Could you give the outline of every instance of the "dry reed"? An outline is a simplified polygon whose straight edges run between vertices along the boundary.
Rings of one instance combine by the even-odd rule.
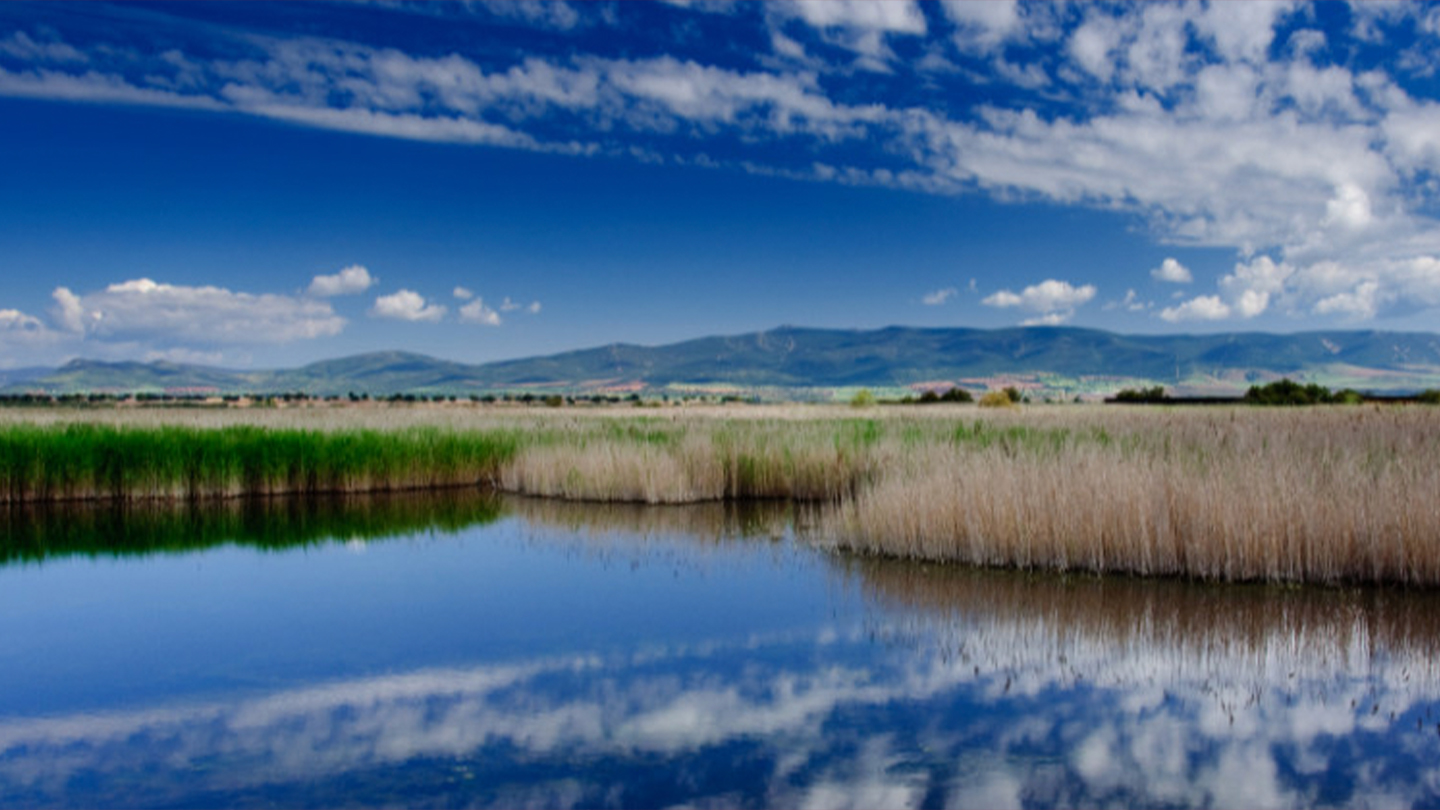
[[[761,408],[671,408],[638,416],[634,409],[357,408],[274,411],[100,412],[98,419],[121,424],[284,427],[322,433],[359,428],[386,432],[423,423],[444,435],[483,432],[514,437],[492,478],[505,491],[574,500],[656,503],[775,498],[831,504],[819,535],[836,547],[871,553],[993,566],[1178,576],[1221,581],[1364,582],[1440,585],[1440,409],[1417,407],[1326,407],[1309,409],[1033,407],[983,411],[971,406],[870,410],[859,416],[848,407],[793,406]],[[27,413],[35,421],[95,420],[97,414]],[[406,476],[423,481],[415,466]]]

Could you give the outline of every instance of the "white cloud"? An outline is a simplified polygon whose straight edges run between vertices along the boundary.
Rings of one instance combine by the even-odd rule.
[[[1051,279],[1029,286],[1018,294],[1003,289],[981,300],[984,305],[999,308],[1020,308],[1037,314],[1033,317],[1023,321],[1021,325],[1053,325],[1065,322],[1074,314],[1075,309],[1091,300],[1098,290],[1092,285],[1073,286],[1068,282]]]
[[[471,290],[462,286],[456,286],[453,291],[453,295],[456,299],[463,300],[469,300],[475,297],[475,293]]]
[[[924,15],[914,0],[888,0],[884,2],[870,2],[866,0],[792,0],[788,2],[765,4],[766,14],[782,19],[798,19],[814,29],[826,43],[854,52],[858,58],[854,66],[868,70],[888,72],[895,56],[885,40],[888,35],[925,35],[927,27]],[[787,44],[771,38],[778,53],[795,52],[799,48],[790,48]],[[772,22],[772,31],[779,27]]]
[[[53,291],[52,296],[56,303],[53,313],[54,320],[62,329],[76,333],[84,333],[86,316],[83,304],[78,296],[66,287],[58,287]]]
[[[781,5],[783,11],[794,14],[810,25],[819,28],[838,27],[892,33],[919,35],[926,33],[926,21],[920,9],[912,0],[888,0],[884,2],[870,2],[866,0],[792,0]]]
[[[1151,270],[1149,275],[1160,281],[1172,283],[1187,284],[1193,281],[1191,271],[1176,259],[1166,257],[1160,266]]]
[[[378,280],[372,277],[363,265],[351,265],[332,275],[318,275],[314,277],[308,289],[308,293],[313,296],[328,297],[359,294],[373,286]]]
[[[962,50],[978,52],[992,51],[1008,40],[1024,33],[1024,26],[1017,0],[994,0],[990,2],[974,2],[970,0],[942,0],[941,5],[946,17],[956,25],[955,42]]]
[[[1274,38],[1275,28],[1280,19],[1299,6],[1287,0],[1253,0],[1237,4],[1212,3],[1199,7],[1193,23],[1204,39],[1210,42],[1220,56],[1228,61],[1246,61],[1257,63],[1266,62],[1268,50]]]
[[[1091,300],[1096,293],[1096,287],[1087,284],[1077,287],[1068,282],[1050,279],[1035,285],[1028,286],[1018,295],[1006,290],[1000,291],[984,299],[981,303],[996,307],[1021,307],[1032,311],[1044,313],[1065,309],[1072,309]]]
[[[1373,220],[1369,197],[1363,189],[1352,183],[1344,183],[1337,188],[1335,196],[1326,203],[1326,215],[1322,223],[1328,225],[1335,225],[1352,230],[1362,229],[1371,224]]]
[[[1230,307],[1216,295],[1196,297],[1178,306],[1163,309],[1158,316],[1170,323],[1186,321],[1210,321],[1228,318],[1231,313]]]
[[[91,337],[202,345],[278,343],[336,335],[346,323],[326,302],[282,295],[235,292],[221,287],[172,285],[143,278],[110,285],[101,291],[78,296],[65,287],[55,289],[56,321],[62,328]]]
[[[1108,310],[1119,309],[1123,309],[1130,312],[1141,312],[1149,308],[1152,304],[1141,300],[1138,293],[1133,289],[1127,289],[1125,295],[1122,300],[1108,302],[1104,308]]]
[[[378,297],[370,311],[371,316],[377,317],[415,322],[436,322],[443,318],[447,310],[443,305],[428,304],[422,295],[407,289],[403,289],[393,294]]]
[[[953,287],[948,287],[925,294],[922,298],[922,303],[931,306],[937,306],[943,304],[958,293],[957,289]]]
[[[1068,46],[1069,55],[1089,74],[1103,82],[1109,81],[1114,69],[1111,54],[1120,45],[1121,33],[1113,19],[1104,14],[1095,14],[1072,34]]]
[[[538,314],[542,308],[541,302],[537,301],[532,301],[525,309],[531,314]]]
[[[500,315],[493,309],[485,305],[482,299],[477,298],[462,306],[459,311],[460,319],[464,322],[492,326],[500,326],[502,322]]]
[[[1020,326],[1054,326],[1064,324],[1073,316],[1073,312],[1069,311],[1062,312],[1051,312],[1025,319],[1020,322]]]
[[[32,316],[27,315],[15,309],[0,309],[0,332],[39,332],[45,328],[42,322]]]
[[[69,62],[82,63],[88,61],[88,57],[77,49],[62,42],[38,40],[28,35],[23,31],[18,31],[8,38],[0,39],[0,53],[23,61],[54,62],[64,63]]]
[[[1266,256],[1261,256],[1248,263],[1237,263],[1232,273],[1222,278],[1219,283],[1222,290],[1230,297],[1235,312],[1242,317],[1250,318],[1262,313],[1268,308],[1271,297],[1280,293],[1285,289],[1285,282],[1296,269],[1285,263],[1277,263]]]

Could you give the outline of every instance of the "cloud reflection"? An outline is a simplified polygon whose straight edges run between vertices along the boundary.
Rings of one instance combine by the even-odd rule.
[[[130,711],[0,719],[0,804],[183,804],[217,792],[251,792],[281,803],[335,804],[367,773],[408,790],[421,783],[461,795],[466,804],[524,806],[691,804],[695,806],[904,807],[940,800],[947,807],[1101,804],[1263,806],[1383,803],[1390,806],[1433,804],[1440,797],[1439,666],[1440,604],[1427,594],[1196,586],[1111,579],[1039,577],[835,557],[822,559],[842,585],[860,589],[873,607],[865,622],[747,640],[639,650],[624,656],[577,655],[367,677],[206,702],[168,704]],[[624,526],[610,526],[600,547],[628,554]],[[641,531],[634,541],[652,550],[655,538]],[[426,797],[405,793],[405,804],[426,804]],[[108,793],[121,782],[133,793]]]

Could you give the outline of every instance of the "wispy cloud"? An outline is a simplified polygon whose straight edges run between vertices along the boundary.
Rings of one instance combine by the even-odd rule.
[[[502,322],[501,316],[492,308],[486,305],[482,299],[476,298],[460,308],[459,315],[462,322],[491,326],[500,326]]]
[[[921,300],[923,304],[930,306],[938,306],[943,304],[958,293],[957,289],[953,287],[948,287],[933,291],[924,295]]]

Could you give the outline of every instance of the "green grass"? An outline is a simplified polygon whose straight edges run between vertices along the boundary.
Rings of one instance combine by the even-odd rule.
[[[345,492],[473,484],[493,480],[500,466],[516,454],[520,435],[513,431],[450,431],[433,428],[323,431],[232,426],[210,429],[177,426],[139,427],[75,423],[49,426],[18,424],[0,427],[0,499],[11,502],[72,499],[174,497],[203,498],[253,494]]]

